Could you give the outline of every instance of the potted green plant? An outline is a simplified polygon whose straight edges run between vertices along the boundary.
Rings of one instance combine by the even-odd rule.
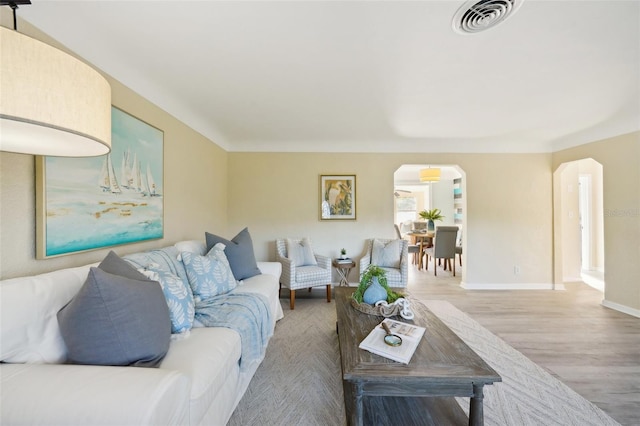
[[[427,229],[430,231],[434,231],[435,227],[434,221],[439,220],[437,221],[442,221],[445,217],[441,213],[441,209],[434,208],[430,210],[424,210],[419,212],[419,216],[423,219],[427,220]]]
[[[382,268],[376,265],[371,264],[364,272],[358,287],[352,296],[355,301],[359,303],[363,303],[363,296],[368,287],[372,285],[375,278],[379,283],[387,292],[387,303],[393,303],[403,295],[396,293],[389,288],[386,277],[386,271]]]
[[[340,251],[340,257],[341,259],[345,259],[346,257],[347,252],[345,248],[342,248]]]

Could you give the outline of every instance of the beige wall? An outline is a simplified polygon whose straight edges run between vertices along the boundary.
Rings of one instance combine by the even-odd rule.
[[[379,237],[393,238],[393,173],[400,165],[421,162],[432,164],[458,164],[466,173],[466,217],[464,281],[467,285],[499,284],[552,284],[552,233],[551,154],[337,154],[315,153],[229,153],[229,226],[234,233],[249,225],[258,259],[275,259],[274,239],[285,237],[310,236],[318,253],[336,257],[341,247],[345,247],[353,258],[361,256],[366,238]],[[357,221],[319,221],[319,174],[357,174]],[[514,275],[514,266],[520,266],[520,275]]]
[[[307,235],[311,237],[318,252],[334,257],[342,246],[354,257],[360,256],[366,237],[393,237],[393,173],[401,164],[458,164],[465,173],[463,191],[466,196],[463,282],[470,286],[528,284],[550,284],[553,280],[552,173],[561,163],[591,157],[604,165],[604,183],[606,298],[614,303],[640,310],[640,219],[639,134],[635,133],[550,154],[401,154],[227,153],[196,132],[111,78],[114,105],[164,131],[165,151],[165,236],[163,240],[117,247],[116,252],[123,254],[167,245],[183,239],[200,239],[204,230],[230,237],[245,226],[250,227],[258,260],[274,259],[273,241],[279,237]],[[101,260],[108,249],[44,260],[35,260],[35,207],[34,160],[33,156],[0,153],[0,279],[37,273]],[[342,173],[357,175],[357,221],[320,221],[318,213],[318,175]],[[57,44],[26,24],[21,24],[21,31],[51,43]],[[516,265],[521,273],[513,273]]]
[[[116,81],[107,76],[112,88],[112,105],[164,131],[164,239],[144,243],[120,246],[113,248],[119,255],[168,245],[184,239],[202,239],[204,229],[226,231],[227,193],[227,153],[207,139]],[[35,260],[35,211],[34,156],[21,154],[0,153],[0,279],[45,272],[59,268],[82,265],[101,260],[110,249],[99,250],[44,260]],[[55,45],[55,43],[26,24],[20,26],[20,31]]]
[[[637,310],[640,309],[640,242],[640,174],[639,170],[640,154],[640,131],[604,140],[553,153],[553,169],[555,170],[564,163],[587,158],[591,158],[603,165],[604,256],[605,282],[605,301]],[[556,258],[556,267],[562,260]]]

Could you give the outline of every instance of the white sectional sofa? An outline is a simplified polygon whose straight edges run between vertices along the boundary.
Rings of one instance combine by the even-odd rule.
[[[40,275],[0,281],[0,425],[225,425],[242,397],[262,358],[243,371],[240,367],[241,339],[237,332],[229,328],[196,326],[178,338],[171,338],[168,351],[157,368],[67,364],[67,352],[56,314],[70,301],[83,285],[91,267],[95,265],[64,269]],[[257,262],[261,274],[242,281],[234,291],[262,295],[267,299],[271,315],[269,327],[272,333],[276,322],[283,314],[279,300],[279,279],[282,266],[276,262]],[[205,243],[197,241],[184,241],[174,246],[180,251],[190,251],[204,254]]]

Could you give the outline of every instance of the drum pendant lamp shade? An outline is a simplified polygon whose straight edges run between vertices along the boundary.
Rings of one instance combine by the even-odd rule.
[[[441,169],[439,168],[428,168],[420,170],[420,181],[423,182],[438,182],[440,179],[441,173]]]
[[[111,89],[105,78],[85,63],[53,47],[11,29],[0,26],[0,151],[40,155],[74,157],[97,156],[111,152]]]

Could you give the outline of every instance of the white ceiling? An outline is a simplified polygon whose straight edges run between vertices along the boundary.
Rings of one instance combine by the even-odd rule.
[[[34,4],[19,8],[18,16],[42,30],[90,62],[228,150],[235,151],[472,152],[548,152],[640,129],[640,0],[567,1],[551,0],[526,0],[514,16],[487,32],[465,36],[453,32],[451,20],[464,1],[61,1],[32,0]]]

